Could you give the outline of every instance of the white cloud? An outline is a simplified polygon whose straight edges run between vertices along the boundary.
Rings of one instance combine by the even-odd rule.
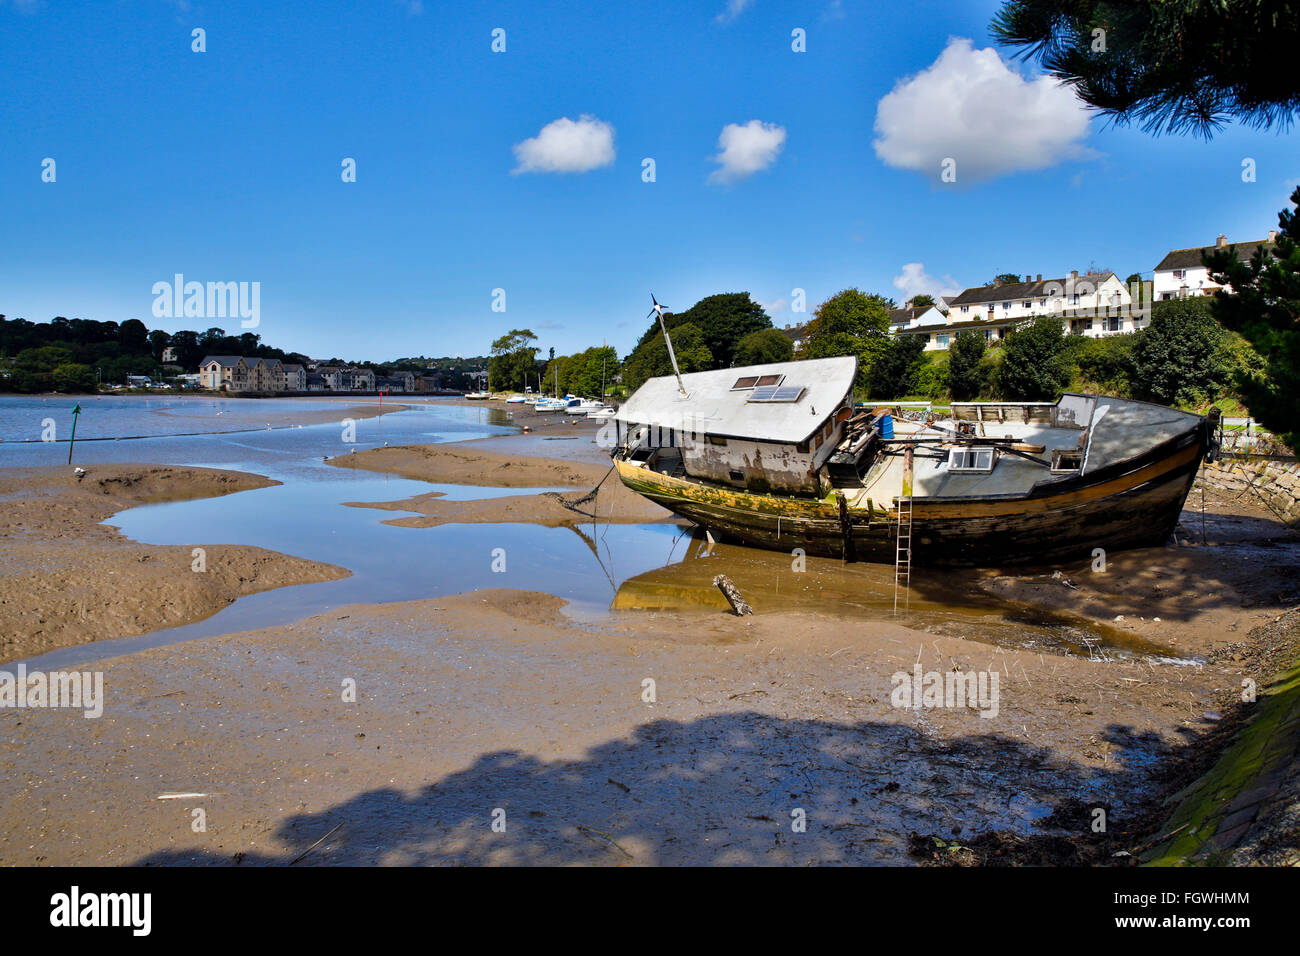
[[[786,129],[776,124],[764,123],[756,119],[744,124],[726,124],[719,137],[718,144],[721,152],[710,159],[721,166],[708,177],[710,182],[731,183],[747,177],[772,165],[783,147],[786,139]]]
[[[830,4],[824,9],[821,19],[824,23],[837,21],[845,18],[846,13],[843,7],[843,0],[831,0]]]
[[[1079,143],[1089,131],[1089,112],[1069,87],[1048,76],[1026,79],[1009,68],[994,49],[975,50],[970,39],[952,38],[934,64],[919,73],[903,80],[878,102],[873,145],[878,157],[888,165],[915,170],[938,179],[944,159],[955,159],[956,183],[969,183],[1016,171],[1046,168],[1067,159],[1092,159],[1098,154]]]
[[[615,158],[614,127],[590,115],[582,115],[576,122],[566,117],[555,120],[543,127],[537,136],[515,144],[513,149],[519,164],[511,173],[540,172],[563,173],[587,171],[612,164]]]
[[[770,302],[759,302],[760,306],[767,312],[769,316],[774,316],[786,310],[790,303],[788,299],[784,297],[779,297]]]
[[[956,295],[963,289],[952,276],[945,274],[942,279],[938,279],[925,272],[923,263],[919,262],[905,263],[901,273],[893,278],[893,284],[901,293],[904,301],[920,294],[928,294],[937,298]]]
[[[752,0],[727,0],[726,8],[715,18],[715,22],[726,24],[733,22],[751,5]]]

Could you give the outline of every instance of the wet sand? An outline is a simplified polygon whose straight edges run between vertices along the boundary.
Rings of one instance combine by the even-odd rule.
[[[779,613],[744,619],[718,614],[621,614],[598,624],[569,620],[553,596],[498,590],[394,605],[345,608],[301,623],[141,652],[103,665],[108,704],[98,721],[54,709],[5,715],[0,780],[0,864],[286,864],[326,836],[309,858],[315,864],[544,864],[907,863],[916,832],[964,839],[988,830],[1029,833],[1054,809],[1079,802],[1111,809],[1110,843],[1123,847],[1156,783],[1158,762],[1213,726],[1251,664],[1229,661],[1197,668],[1132,659],[1103,663],[1080,657],[1010,651],[885,623],[847,627],[834,614]],[[891,706],[892,673],[983,669],[1000,673],[1000,708],[988,719],[972,709],[902,709]],[[497,809],[505,811],[506,832],[491,829]],[[195,809],[204,810],[205,832],[192,830]],[[806,831],[791,830],[797,811],[804,811]],[[355,703],[344,698],[349,679],[358,689]]]
[[[827,565],[803,573],[756,561],[755,617],[738,619],[710,601],[678,597],[706,592],[712,562],[697,555],[643,591],[669,595],[653,609],[572,616],[557,597],[502,588],[399,604],[343,608],[300,623],[156,648],[102,663],[108,701],[99,720],[66,709],[0,712],[0,864],[285,864],[312,848],[303,863],[409,864],[416,863],[906,863],[933,834],[964,841],[991,831],[1089,842],[1090,807],[1107,806],[1112,824],[1095,848],[1101,860],[1148,837],[1153,800],[1167,787],[1172,760],[1233,716],[1244,676],[1265,683],[1300,638],[1293,623],[1264,647],[1260,626],[1283,619],[1295,582],[1296,538],[1244,502],[1208,497],[1204,545],[1200,543],[1200,510],[1185,511],[1180,546],[1112,556],[1105,575],[1081,568],[920,580],[916,600],[941,604],[945,586],[1077,615],[1204,662],[1191,666],[1154,653],[990,644],[976,617],[954,616],[940,627],[916,613],[894,619],[878,606],[841,614],[841,597],[854,582]],[[335,462],[431,480],[511,487],[588,487],[601,476],[599,462],[526,458],[559,444],[537,434],[426,449],[378,449]],[[894,707],[891,674],[921,672],[999,674],[997,716],[964,707]],[[429,501],[450,510],[422,517],[454,519],[476,504]],[[68,516],[67,535],[86,540],[85,517]],[[193,829],[197,809],[205,811],[206,831]]]
[[[222,470],[132,464],[87,466],[80,481],[71,467],[3,469],[0,478],[0,663],[68,646],[140,634],[205,618],[243,595],[278,587],[347,576],[345,569],[253,547],[193,543],[190,547],[140,546],[101,522],[124,509],[143,504],[217,496],[277,484],[260,476]],[[202,572],[195,571],[195,547],[203,547]]]

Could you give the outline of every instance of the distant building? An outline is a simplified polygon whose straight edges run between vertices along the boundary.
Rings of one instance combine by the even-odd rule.
[[[944,325],[948,320],[944,312],[936,305],[912,306],[909,302],[904,308],[893,310],[890,314],[890,326],[891,332],[899,332]]]
[[[199,366],[200,382],[202,388],[214,390],[241,391],[249,391],[249,368],[242,356],[217,355],[204,357]]]
[[[1209,277],[1209,271],[1202,262],[1202,254],[1228,248],[1229,244],[1225,235],[1220,234],[1213,246],[1171,250],[1154,269],[1153,292],[1156,301],[1165,301],[1181,298],[1211,295],[1221,287]],[[1250,260],[1259,247],[1271,248],[1276,240],[1276,231],[1270,231],[1266,239],[1235,244],[1237,257],[1244,262]]]
[[[792,325],[788,324],[779,330],[785,337],[791,341],[793,349],[797,352],[807,339],[808,329],[807,323],[800,323],[802,324]]]
[[[286,391],[307,391],[307,372],[304,366],[300,364],[284,364],[283,369]]]
[[[900,310],[891,316],[891,328],[900,333],[925,335],[927,351],[947,349],[957,331],[981,330],[990,342],[998,341],[1017,325],[1033,318],[1045,316],[1065,320],[1067,332],[1097,337],[1135,331],[1149,323],[1148,313],[1133,309],[1132,294],[1114,272],[1080,274],[1075,270],[1069,276],[1044,280],[1041,275],[1025,277],[1023,282],[998,282],[991,285],[969,288],[946,301],[948,311],[941,324],[928,312]]]

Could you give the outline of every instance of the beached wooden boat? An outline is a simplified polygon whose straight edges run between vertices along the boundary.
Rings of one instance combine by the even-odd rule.
[[[1105,551],[1165,544],[1173,531],[1200,464],[1213,446],[1213,426],[1206,418],[1157,405],[1086,394],[1066,394],[1056,403],[954,403],[950,415],[901,417],[897,408],[855,408],[851,398],[857,360],[851,357],[764,365],[651,379],[618,410],[615,466],[624,485],[722,537],[766,548],[893,563],[985,565],[1056,562]]]

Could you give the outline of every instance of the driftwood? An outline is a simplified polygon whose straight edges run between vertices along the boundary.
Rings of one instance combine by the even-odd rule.
[[[734,584],[725,574],[719,574],[713,579],[713,583],[720,589],[728,601],[733,611],[739,616],[752,615],[754,610],[747,604]]]

